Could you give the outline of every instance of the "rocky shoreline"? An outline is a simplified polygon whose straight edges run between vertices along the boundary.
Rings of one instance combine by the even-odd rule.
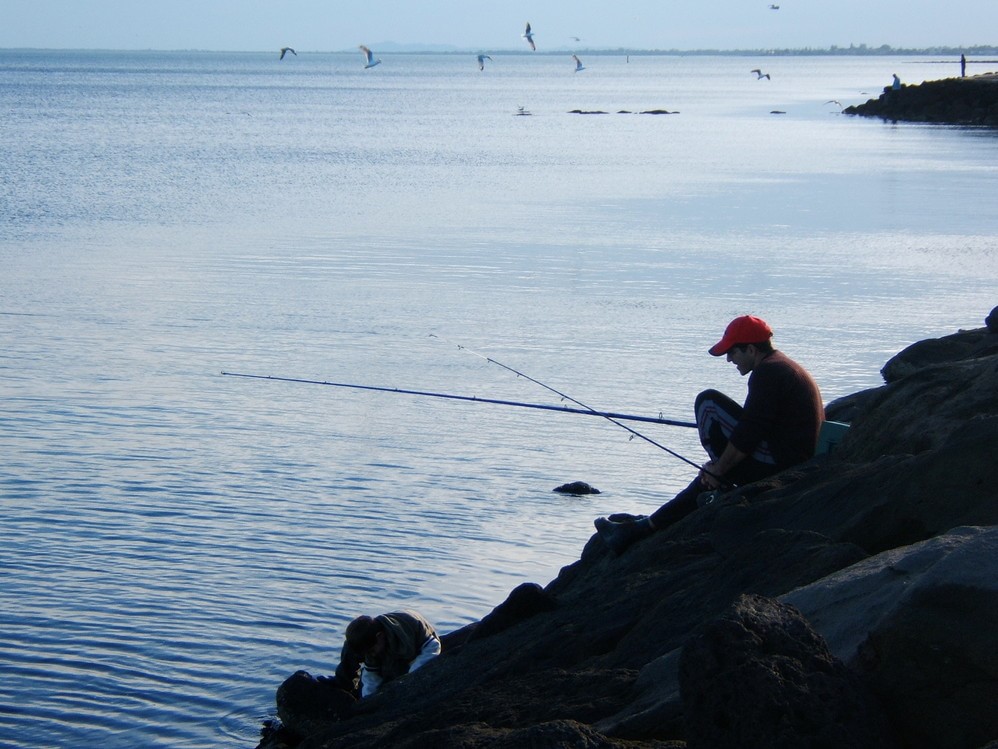
[[[900,121],[998,127],[998,73],[988,73],[979,75],[930,81],[917,85],[902,85],[897,91],[888,86],[877,99],[870,99],[866,103],[845,108],[843,114],[877,117],[889,121]]]
[[[767,481],[737,489],[615,557],[594,535],[576,560],[545,586],[524,583],[485,619],[444,636],[444,653],[427,667],[391,683],[369,700],[357,703],[303,672],[292,675],[276,692],[280,724],[266,725],[259,749],[377,747],[408,749],[618,748],[882,747],[975,749],[998,746],[998,430],[998,307],[980,328],[917,343],[892,358],[882,369],[885,385],[834,402],[826,408],[830,419],[852,423],[838,449]]]

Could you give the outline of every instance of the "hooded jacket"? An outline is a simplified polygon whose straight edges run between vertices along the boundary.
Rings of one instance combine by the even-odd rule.
[[[381,684],[415,670],[440,653],[440,640],[433,626],[419,614],[409,609],[376,616],[375,620],[382,625],[385,636],[385,649],[377,656],[354,652],[346,643],[342,648],[340,664],[336,671],[336,680],[342,688],[352,691],[356,690],[358,673],[360,674],[360,697],[367,697],[377,691]]]

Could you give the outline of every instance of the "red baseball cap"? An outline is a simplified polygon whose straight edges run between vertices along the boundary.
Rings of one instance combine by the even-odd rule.
[[[709,353],[714,356],[724,356],[735,344],[747,344],[758,343],[769,340],[773,334],[771,327],[762,319],[751,315],[744,315],[736,318],[729,323],[720,341],[709,349]]]

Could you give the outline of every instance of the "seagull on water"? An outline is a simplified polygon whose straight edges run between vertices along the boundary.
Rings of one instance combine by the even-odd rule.
[[[779,10],[780,8],[780,6],[778,5],[772,4],[768,7],[772,10]]]
[[[481,55],[480,53],[477,57],[479,68],[480,71],[484,70],[484,60],[492,60],[491,56],[485,55]]]
[[[375,60],[372,51],[367,47],[363,45],[359,45],[359,48],[365,56],[365,69],[371,68],[381,63],[380,59]]]
[[[749,72],[755,73],[757,76],[757,80],[764,78],[768,80],[771,80],[770,74],[766,73],[762,73],[761,69],[753,69]]]
[[[289,52],[295,56],[297,56],[296,52],[293,48],[287,47],[283,47],[280,51],[280,56],[279,60],[283,60],[287,53]]]
[[[579,72],[585,70],[585,69],[581,62],[577,56],[573,54],[572,57],[576,64],[575,72]]]
[[[524,34],[521,36],[526,39],[532,50],[536,50],[535,44],[533,40],[533,34],[530,23],[527,22]]]

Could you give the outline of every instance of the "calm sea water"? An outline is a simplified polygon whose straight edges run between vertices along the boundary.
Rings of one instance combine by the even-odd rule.
[[[996,300],[998,145],[994,132],[854,120],[838,109],[877,95],[895,71],[908,83],[956,74],[952,60],[595,56],[575,75],[569,57],[499,56],[480,74],[472,56],[392,56],[365,72],[358,55],[304,54],[278,63],[275,54],[0,51],[0,498],[0,746],[251,747],[280,682],[293,671],[332,672],[345,623],[356,614],[412,606],[448,631],[481,617],[521,581],[547,582],[578,556],[599,513],[652,510],[687,482],[687,465],[603,420],[427,398],[223,377],[233,371],[556,404],[559,397],[473,354],[488,355],[595,408],[687,419],[695,392],[712,385],[742,398],[745,385],[731,366],[705,354],[731,316],[751,311],[775,325],[778,345],[813,370],[828,400],[877,384],[885,358],[916,339],[979,325]],[[689,430],[644,425],[640,430],[697,462],[701,452]],[[568,480],[589,480],[604,493],[571,499],[550,490]]]

